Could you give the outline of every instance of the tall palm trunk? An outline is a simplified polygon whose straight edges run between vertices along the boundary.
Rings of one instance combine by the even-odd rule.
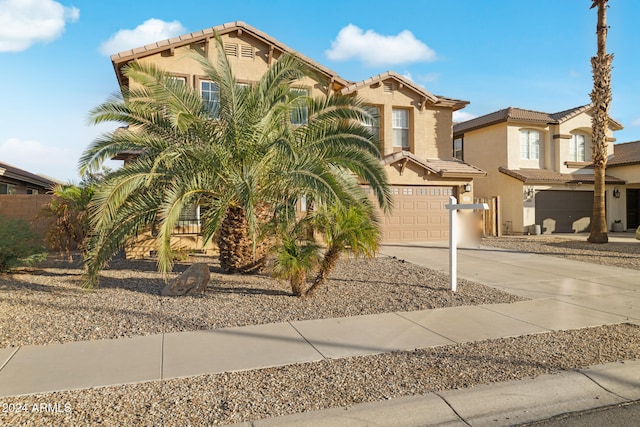
[[[219,259],[222,270],[226,273],[253,273],[258,271],[264,266],[264,255],[262,247],[259,243],[254,247],[253,236],[250,235],[248,222],[244,211],[241,207],[230,206],[221,224],[217,237],[217,243],[219,251]]]
[[[609,121],[609,108],[612,97],[611,92],[611,65],[613,58],[613,54],[606,54],[606,39],[608,28],[606,22],[606,12],[608,0],[594,0],[591,8],[597,7],[598,14],[597,31],[597,56],[591,59],[593,75],[594,86],[590,96],[594,106],[592,118],[592,132],[593,152],[592,156],[594,167],[594,202],[590,236],[587,240],[592,243],[607,243],[608,239],[605,206],[605,175],[607,160],[607,132]]]

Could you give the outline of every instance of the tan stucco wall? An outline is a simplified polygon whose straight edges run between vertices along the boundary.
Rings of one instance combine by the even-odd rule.
[[[238,44],[238,57],[227,56],[237,81],[241,83],[249,83],[258,81],[269,67],[269,47],[264,43],[245,33],[239,37],[235,33],[220,36],[224,44]],[[197,88],[200,80],[205,77],[202,67],[195,58],[198,54],[199,50],[205,48],[203,43],[195,45],[183,46],[175,49],[172,56],[166,51],[154,54],[140,59],[140,63],[153,63],[161,69],[177,76],[185,77],[189,86]],[[304,78],[297,86],[309,89],[312,96],[326,94],[326,82],[321,85],[309,78]],[[209,44],[208,51],[208,58],[213,64],[217,63],[218,53],[216,41],[212,40]],[[243,58],[240,52],[242,46],[253,46],[255,50],[255,58]],[[274,60],[279,56],[274,53]]]
[[[419,105],[422,101],[421,97],[413,91],[405,87],[400,89],[395,79],[388,79],[377,84],[359,89],[357,95],[367,103],[380,108],[380,130],[384,154],[394,153],[393,140],[392,113],[393,108],[405,109],[409,111],[410,143],[411,151],[419,157],[426,158],[452,159],[452,108],[435,107],[427,101],[427,105],[424,109]],[[384,82],[392,83],[394,88],[393,92],[384,92]]]
[[[490,127],[484,128],[464,135],[463,145],[464,149],[464,161],[469,164],[476,166],[487,172],[487,176],[474,180],[475,194],[480,197],[489,197],[500,194],[502,182],[498,180],[498,167],[507,165],[507,152],[503,149],[506,138],[506,126],[495,125]]]

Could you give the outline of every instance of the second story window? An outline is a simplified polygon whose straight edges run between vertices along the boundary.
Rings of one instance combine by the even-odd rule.
[[[585,162],[585,136],[582,134],[573,134],[570,143],[570,160],[578,162]]]
[[[362,125],[368,128],[372,135],[374,135],[378,140],[380,137],[380,111],[378,107],[374,106],[366,106],[363,108],[371,117],[363,121]]]
[[[409,139],[409,111],[402,109],[392,109],[392,116],[393,140],[393,147],[400,148],[403,150],[410,150]]]
[[[459,138],[455,138],[453,144],[453,157],[458,160],[463,161],[463,139],[464,138],[460,137]]]
[[[540,132],[533,130],[520,130],[520,143],[521,159],[534,160],[538,160],[540,151]]]
[[[206,80],[202,80],[200,83],[200,88],[201,96],[211,117],[213,118],[217,118],[219,114],[220,102],[220,92],[218,84],[214,82]]]

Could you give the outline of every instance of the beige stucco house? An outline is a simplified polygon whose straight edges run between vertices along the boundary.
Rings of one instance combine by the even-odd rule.
[[[622,224],[622,230],[630,229],[634,230],[640,226],[640,141],[631,142],[614,145],[614,155],[608,162],[607,170],[613,175],[625,181],[625,185],[615,186],[612,192],[614,202],[610,204],[609,214],[610,220],[614,221],[619,220]]]
[[[444,207],[452,194],[464,201],[472,201],[473,179],[485,175],[484,171],[454,158],[451,149],[453,112],[465,107],[469,102],[435,95],[404,77],[392,72],[387,72],[359,82],[352,82],[244,22],[233,22],[115,54],[111,58],[118,81],[123,86],[130,85],[121,70],[132,61],[152,63],[197,89],[205,96],[215,96],[215,84],[206,80],[199,63],[191,56],[195,50],[202,50],[215,63],[216,52],[214,34],[219,34],[224,45],[224,51],[232,66],[236,77],[241,83],[252,84],[284,53],[293,54],[311,67],[317,74],[317,79],[306,78],[294,86],[313,96],[321,95],[340,94],[357,96],[365,100],[378,119],[368,125],[380,136],[383,146],[383,160],[394,195],[395,207],[392,214],[384,217],[383,234],[385,241],[421,241],[446,239],[448,235],[448,212]],[[137,153],[123,153],[117,159],[126,160]]]
[[[591,136],[591,104],[556,113],[547,113],[516,108],[508,108],[454,125],[454,155],[459,159],[477,166],[487,171],[487,177],[475,183],[475,195],[485,197],[500,196],[501,230],[506,234],[536,232],[548,233],[561,232],[580,232],[589,230],[593,204],[594,175],[591,160],[592,145]],[[614,189],[625,184],[625,180],[611,171],[606,174],[606,196],[609,218],[612,206],[616,204]],[[623,129],[617,121],[611,119],[608,131],[609,157],[613,156],[614,131]]]

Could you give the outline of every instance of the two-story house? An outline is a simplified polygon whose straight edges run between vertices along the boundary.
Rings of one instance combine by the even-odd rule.
[[[475,183],[475,195],[485,197],[500,196],[501,227],[504,233],[553,232],[581,232],[589,230],[592,216],[594,174],[591,160],[592,150],[590,104],[555,113],[548,113],[515,108],[504,109],[454,125],[453,151],[456,158],[475,165],[487,171],[487,177]],[[614,187],[624,184],[624,180],[606,175],[607,205],[612,204]],[[611,120],[607,131],[609,156],[613,155],[613,132],[623,128],[616,120]]]
[[[450,147],[452,135],[452,113],[467,106],[468,102],[434,95],[406,78],[392,72],[387,72],[359,82],[348,81],[333,71],[297,52],[270,36],[242,22],[233,22],[115,54],[111,58],[119,83],[124,87],[130,85],[121,70],[132,61],[152,63],[200,91],[204,99],[214,103],[218,94],[215,83],[207,80],[199,64],[192,56],[195,50],[203,51],[215,64],[217,52],[214,43],[214,34],[219,34],[224,46],[224,52],[232,65],[234,73],[240,83],[252,85],[283,53],[293,54],[315,71],[316,79],[306,78],[294,85],[296,89],[313,96],[337,94],[357,96],[367,102],[376,120],[367,124],[380,138],[389,180],[394,197],[395,207],[392,214],[384,217],[382,228],[384,241],[421,241],[446,239],[448,235],[448,212],[444,207],[452,194],[467,202],[472,200],[473,178],[485,176],[484,171],[453,158]],[[123,153],[117,159],[126,160],[137,153]]]

